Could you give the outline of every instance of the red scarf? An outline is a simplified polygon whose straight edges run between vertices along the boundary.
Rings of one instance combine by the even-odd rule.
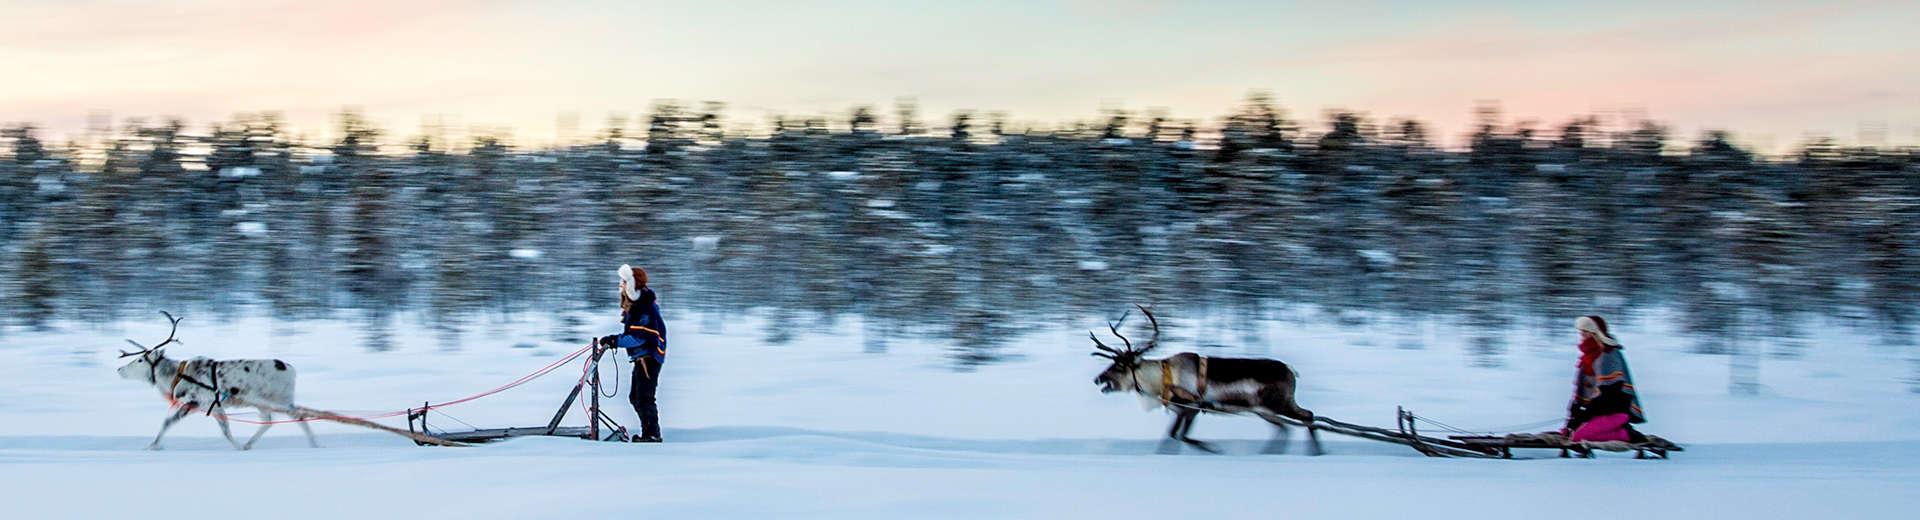
[[[1595,361],[1605,352],[1606,346],[1598,340],[1590,336],[1584,336],[1579,346],[1582,355],[1579,360],[1578,366],[1581,374],[1591,375]]]

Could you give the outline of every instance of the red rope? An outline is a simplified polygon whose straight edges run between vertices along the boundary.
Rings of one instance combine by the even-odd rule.
[[[580,386],[584,390],[595,392],[599,391],[597,388],[589,389],[584,386],[590,375],[589,369],[597,371],[596,360],[590,360],[584,363],[580,377],[576,384]],[[588,402],[592,397],[585,399],[579,399],[580,405],[583,412],[588,414],[587,419],[589,422],[596,421],[598,417],[592,417]]]
[[[583,364],[582,374],[577,384],[583,388],[590,375],[598,375],[599,371],[598,362],[598,356],[597,353],[595,359]],[[589,399],[580,399],[580,404],[582,412],[586,415],[589,421],[596,421],[599,419],[594,416],[588,403]],[[616,377],[618,377],[618,367],[616,364]],[[598,392],[598,388],[588,390]],[[618,389],[616,384],[616,393]]]
[[[480,393],[441,403],[420,407],[360,416],[341,416],[357,419],[366,420],[388,418],[410,414],[417,410],[422,413],[435,409],[461,404],[499,393],[524,384],[547,374],[591,349],[595,346],[591,343],[548,365],[508,383]],[[308,422],[322,419],[313,417],[263,421],[236,418],[223,413],[216,413],[220,418],[247,424],[266,425]],[[170,393],[166,396],[175,409],[183,406]]]

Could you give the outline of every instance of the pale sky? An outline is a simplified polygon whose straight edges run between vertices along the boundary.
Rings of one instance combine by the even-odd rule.
[[[1093,118],[1104,107],[1168,109],[1175,117],[1213,120],[1254,89],[1270,91],[1295,117],[1317,122],[1328,108],[1352,108],[1377,119],[1410,116],[1435,124],[1449,143],[1466,131],[1477,100],[1498,100],[1511,118],[1540,120],[1548,127],[1577,114],[1641,110],[1692,137],[1701,128],[1727,128],[1749,143],[1778,150],[1817,132],[1853,143],[1865,128],[1882,128],[1887,144],[1915,144],[1920,130],[1920,2],[1685,2],[1450,2],[1028,1],[774,1],[760,2],[284,0],[214,1],[0,0],[0,121],[36,123],[60,135],[80,131],[94,111],[124,118],[180,116],[197,128],[244,111],[281,110],[301,131],[324,136],[341,106],[356,106],[395,135],[417,134],[425,116],[439,114],[460,125],[510,125],[524,142],[552,141],[560,113],[578,113],[584,133],[597,130],[612,112],[640,116],[658,98],[728,102],[730,120],[762,124],[771,113],[843,115],[855,104],[871,104],[888,116],[895,98],[917,98],[925,119],[939,124],[956,108],[1010,112],[1016,120],[1058,121]]]

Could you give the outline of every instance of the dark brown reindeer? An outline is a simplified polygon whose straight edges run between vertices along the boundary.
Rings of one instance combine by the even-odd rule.
[[[1255,414],[1276,426],[1276,435],[1266,450],[1270,453],[1284,452],[1290,432],[1286,420],[1291,419],[1307,425],[1310,441],[1310,454],[1317,455],[1322,452],[1314,425],[1314,413],[1295,404],[1297,375],[1282,361],[1268,359],[1207,357],[1192,353],[1180,353],[1161,359],[1144,359],[1145,355],[1158,346],[1160,331],[1157,320],[1147,308],[1136,305],[1152,324],[1153,335],[1137,348],[1119,330],[1128,315],[1108,324],[1110,332],[1123,342],[1123,348],[1116,349],[1103,344],[1093,332],[1088,333],[1098,351],[1092,355],[1110,359],[1113,363],[1094,380],[1103,393],[1131,391],[1152,403],[1171,409],[1176,415],[1168,433],[1169,437],[1208,452],[1218,452],[1207,443],[1188,437],[1194,420],[1202,411]]]

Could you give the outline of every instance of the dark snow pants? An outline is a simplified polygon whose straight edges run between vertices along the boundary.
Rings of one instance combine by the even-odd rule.
[[[629,394],[629,399],[641,421],[641,437],[657,437],[661,435],[656,400],[656,392],[663,362],[650,356],[643,356],[634,363],[633,380]]]

